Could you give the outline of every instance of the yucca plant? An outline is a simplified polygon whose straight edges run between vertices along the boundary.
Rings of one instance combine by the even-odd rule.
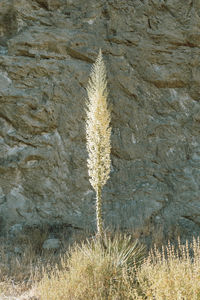
[[[143,261],[146,254],[146,247],[137,240],[133,240],[132,236],[127,234],[117,233],[111,236],[105,233],[104,236],[104,245],[107,247],[102,247],[101,241],[93,239],[91,240],[86,240],[86,242],[82,243],[81,246],[76,246],[79,251],[83,253],[87,256],[90,256],[96,252],[101,251],[101,255],[105,257],[109,257],[110,261],[115,267],[119,269],[125,267],[127,269],[134,268],[140,265]]]
[[[96,209],[97,231],[98,236],[102,239],[103,235],[102,201],[102,189],[109,177],[110,169],[110,158],[111,142],[110,144],[111,129],[109,125],[110,123],[110,113],[108,109],[107,102],[107,98],[108,94],[107,90],[106,69],[104,64],[101,50],[100,50],[97,58],[92,68],[92,69],[87,89],[88,96],[87,107],[86,136],[87,143],[88,157],[87,163],[88,167],[89,178],[90,182],[96,193]]]
[[[117,268],[121,268],[126,267],[128,270],[139,266],[143,261],[146,254],[146,250],[145,246],[141,244],[138,240],[133,240],[132,236],[126,234],[118,233],[111,237],[105,235],[104,240],[104,241],[106,248],[107,255],[108,255],[113,258],[112,259],[114,264]]]
[[[100,240],[94,238],[81,243],[82,244],[74,244],[66,255],[62,258],[62,262],[59,269],[54,268],[50,274],[46,272],[38,288],[41,299],[48,300],[89,300],[93,299],[110,300],[117,299],[121,300],[128,299],[136,300],[134,291],[136,288],[136,270],[135,265],[140,265],[144,257],[144,247],[137,242],[133,243],[128,235],[117,234],[111,237],[106,234],[104,236],[104,240],[107,247],[104,248]]]

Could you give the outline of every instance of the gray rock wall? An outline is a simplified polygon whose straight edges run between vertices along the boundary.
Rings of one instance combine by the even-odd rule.
[[[125,0],[1,0],[0,5],[0,212],[2,223],[8,227],[16,223],[31,224],[46,222],[68,223],[81,228],[95,228],[94,193],[88,181],[86,162],[87,156],[85,144],[85,102],[87,82],[91,67],[100,47],[102,49],[107,69],[112,110],[112,167],[111,177],[104,190],[104,214],[106,225],[135,229],[148,227],[146,234],[152,234],[154,229],[159,227],[167,233],[176,231],[187,237],[199,233],[200,226],[200,83],[200,2],[196,0]]]

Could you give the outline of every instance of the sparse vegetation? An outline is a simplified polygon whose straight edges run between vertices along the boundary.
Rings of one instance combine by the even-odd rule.
[[[63,250],[59,253],[53,253],[38,251],[34,250],[39,248],[34,246],[29,243],[22,254],[11,254],[11,244],[6,244],[10,241],[1,241],[0,258],[0,299],[12,299],[11,295],[16,297],[20,300],[36,299],[41,300],[77,300],[87,300],[91,299],[102,300],[140,299],[159,300],[200,300],[200,244],[199,239],[195,240],[191,243],[182,244],[178,242],[176,247],[170,243],[165,247],[158,249],[155,246],[149,253],[145,255],[144,247],[139,243],[134,241],[130,235],[118,234],[112,238],[108,236],[104,239],[106,248],[103,247],[99,240],[93,239],[80,243],[74,243],[67,254]]]

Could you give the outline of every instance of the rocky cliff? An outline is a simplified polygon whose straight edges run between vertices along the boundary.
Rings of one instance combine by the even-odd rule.
[[[148,231],[143,230],[143,234],[150,235],[158,227],[168,234],[175,231],[187,237],[199,233],[200,225],[200,31],[200,2],[196,0],[86,0],[1,0],[0,5],[0,212],[2,225],[8,228],[14,224],[64,223],[81,228],[95,228],[95,219],[94,206],[95,195],[89,183],[86,164],[87,155],[85,141],[85,103],[87,82],[91,67],[100,47],[102,49],[107,69],[112,111],[112,165],[111,177],[104,189],[104,214],[107,225],[141,230],[148,227]]]

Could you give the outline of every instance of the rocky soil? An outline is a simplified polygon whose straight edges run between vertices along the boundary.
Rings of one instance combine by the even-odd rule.
[[[73,227],[82,229],[95,228],[95,220],[94,207],[95,195],[89,183],[86,163],[87,155],[85,141],[85,103],[87,82],[91,67],[101,47],[107,68],[110,94],[109,98],[112,109],[112,166],[111,177],[104,190],[104,214],[106,226],[140,230],[141,235],[152,236],[157,228],[165,235],[172,236],[176,233],[188,238],[199,233],[200,225],[200,50],[200,2],[196,0],[71,0],[1,0],[0,5],[0,206],[1,228],[7,229],[16,224],[29,225],[43,223],[66,223]]]

